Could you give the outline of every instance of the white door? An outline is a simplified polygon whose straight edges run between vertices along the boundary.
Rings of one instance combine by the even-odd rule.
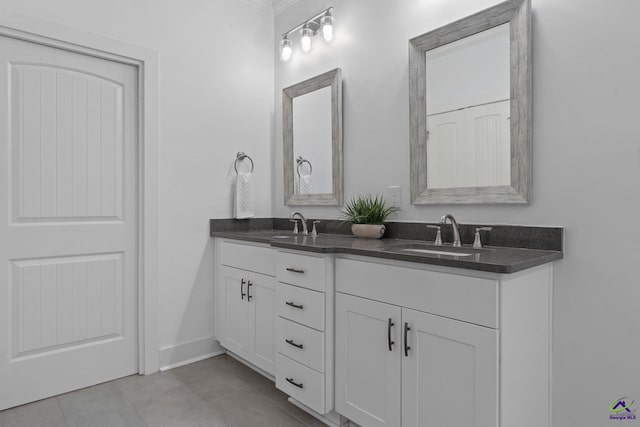
[[[427,146],[427,182],[429,188],[442,188],[511,185],[510,112],[510,102],[505,100],[427,116],[428,141]]]
[[[6,37],[0,38],[0,219],[0,409],[10,407],[137,372],[137,147],[137,71],[135,67]]]
[[[247,298],[247,282],[250,273],[244,270],[226,266],[221,266],[221,282],[219,286],[219,295],[223,304],[217,305],[220,309],[220,336],[217,338],[222,346],[239,355],[245,357],[249,357],[251,344],[250,339],[249,308],[250,309]]]
[[[476,148],[473,144],[469,144],[468,130],[464,118],[464,109],[450,112],[437,114],[427,116],[428,139],[427,144],[427,188],[442,188],[465,187],[474,185],[476,170],[475,160]]]
[[[402,383],[402,427],[494,427],[498,425],[498,331],[488,328],[425,313],[403,308],[402,313],[403,327],[405,321],[410,329],[407,332],[407,344],[409,348],[405,357],[403,344]]]
[[[227,266],[221,266],[221,280],[218,286],[218,295],[222,303],[217,306],[220,311],[219,335],[217,338],[222,346],[234,353],[248,360],[268,373],[275,374],[275,278]]]
[[[276,285],[275,278],[257,273],[252,273],[247,285],[247,298],[250,305],[250,323],[253,327],[253,341],[252,362],[257,366],[269,373],[275,374],[275,323],[276,317],[275,313],[276,297],[275,289]]]
[[[372,427],[387,426],[399,426],[401,417],[401,361],[400,352],[401,338],[400,334],[401,308],[396,306],[336,292],[336,310],[335,403],[336,411],[362,426]]]
[[[466,121],[472,130],[469,136],[470,143],[476,147],[475,167],[476,173],[475,186],[484,186],[510,185],[511,181],[510,112],[510,100],[506,100],[465,109]]]

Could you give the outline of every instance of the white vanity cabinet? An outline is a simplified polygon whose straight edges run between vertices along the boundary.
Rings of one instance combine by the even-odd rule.
[[[399,426],[401,410],[401,363],[399,326],[401,322],[401,308],[393,305],[340,293],[336,293],[336,411],[363,426]]]
[[[551,264],[509,275],[504,275],[391,261],[371,262],[362,256],[336,260],[336,342],[335,347],[336,411],[362,426],[443,427],[537,427],[549,425],[550,319]]]
[[[304,254],[288,251],[279,251],[276,255],[277,294],[276,299],[277,326],[276,335],[277,360],[276,367],[276,387],[280,389],[301,403],[320,414],[326,414],[333,409],[333,310],[334,303],[333,268],[333,257],[317,254]]]
[[[271,375],[275,375],[275,311],[276,291],[275,268],[275,252],[267,246],[221,240],[216,242],[216,284],[215,288],[216,314],[216,338],[223,347],[258,367]]]
[[[487,427],[499,425],[498,418],[498,354],[499,334],[496,330],[418,311],[403,308],[401,326],[402,333],[400,351],[402,355],[402,426],[454,426],[458,427],[467,426]],[[407,338],[403,333],[407,329]]]

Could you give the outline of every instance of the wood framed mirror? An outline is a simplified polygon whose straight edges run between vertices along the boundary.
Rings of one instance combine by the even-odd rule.
[[[338,206],[343,204],[343,177],[342,94],[341,69],[338,68],[283,89],[282,99],[283,105],[283,138],[284,198],[285,205],[313,205]]]
[[[410,191],[412,204],[526,204],[530,202],[531,188],[531,11],[530,0],[510,0],[409,40],[410,128]]]

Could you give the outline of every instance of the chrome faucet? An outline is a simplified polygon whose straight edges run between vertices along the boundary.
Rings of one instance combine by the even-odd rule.
[[[457,222],[454,217],[450,214],[445,214],[447,215],[442,216],[440,220],[441,223],[446,224],[448,219],[452,225],[453,235],[453,241],[452,245],[455,247],[460,247],[462,246],[460,237],[459,226]]]
[[[304,216],[300,213],[298,212],[294,212],[290,214],[290,220],[294,220],[295,222],[295,216],[298,216],[300,219],[302,223],[303,230],[302,234],[304,235],[308,235],[308,230],[306,220]]]

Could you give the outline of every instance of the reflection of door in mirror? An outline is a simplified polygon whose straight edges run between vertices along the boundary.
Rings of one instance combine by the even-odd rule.
[[[298,195],[305,194],[332,193],[333,189],[332,176],[332,141],[331,100],[331,86],[322,88],[293,98],[293,149],[294,193]]]
[[[481,187],[511,185],[510,167],[511,158],[510,151],[510,27],[507,23],[425,52],[426,68],[427,155],[427,189],[448,188]]]

